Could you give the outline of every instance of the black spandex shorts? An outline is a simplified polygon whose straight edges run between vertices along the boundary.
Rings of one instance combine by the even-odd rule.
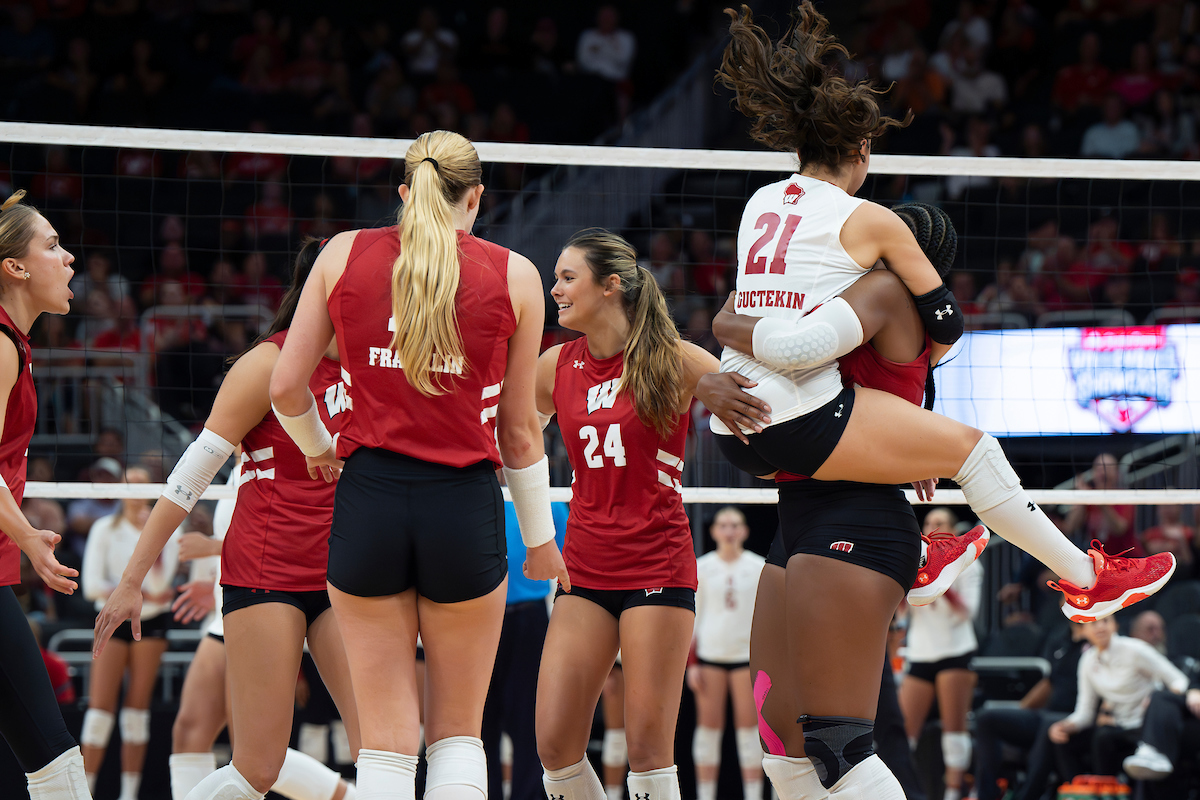
[[[223,645],[225,640],[223,635],[219,635],[211,632],[207,632],[206,635],[216,641]]]
[[[767,475],[781,469],[798,475],[811,476],[824,464],[836,447],[847,425],[853,408],[855,395],[853,387],[846,387],[832,400],[816,410],[797,418],[765,428],[762,432],[748,435],[749,444],[744,444],[734,435],[718,435],[716,439],[723,455],[736,467],[755,476]]]
[[[704,666],[717,668],[732,672],[733,671],[745,668],[749,668],[749,662],[735,662],[729,663],[708,661],[704,659],[697,658],[697,663]]]
[[[359,597],[390,596],[414,587],[421,596],[438,603],[461,602],[486,595],[498,587],[508,573],[503,498],[492,462],[484,461],[461,469],[432,463],[384,450],[360,448],[347,459],[336,490],[329,550],[328,582],[339,590]]]
[[[166,637],[167,630],[171,627],[172,617],[169,611],[141,621],[141,639],[162,639]],[[114,630],[112,638],[128,643],[133,643],[131,622],[127,620]]]
[[[798,553],[820,555],[865,567],[893,578],[907,591],[911,589],[919,568],[920,548],[920,529],[911,505],[897,486],[837,481],[804,480],[780,483],[778,508],[782,532],[776,536],[767,559],[768,564],[786,567],[787,559]]]
[[[222,615],[226,617],[234,611],[257,604],[274,602],[292,605],[304,613],[306,620],[306,626],[311,626],[319,616],[331,607],[327,590],[303,591],[272,590],[242,587],[222,584],[223,596]]]
[[[615,618],[619,619],[623,611],[640,606],[660,606],[679,607],[695,612],[695,590],[681,587],[669,587],[626,590],[599,590],[573,586],[571,592],[566,593],[560,584],[556,592],[555,598],[565,595],[584,598],[593,602],[600,606]]]
[[[977,652],[973,651],[964,655],[944,659],[934,662],[910,662],[908,673],[912,677],[921,679],[933,684],[938,673],[947,670],[967,670]]]

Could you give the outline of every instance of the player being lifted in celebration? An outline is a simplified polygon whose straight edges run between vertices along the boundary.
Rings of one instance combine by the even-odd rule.
[[[295,682],[306,642],[345,723],[352,751],[358,748],[357,716],[341,634],[325,588],[328,540],[335,489],[328,468],[318,481],[270,408],[268,379],[289,334],[300,295],[321,244],[311,239],[297,257],[292,284],[267,332],[233,362],[200,435],[182,456],[169,477],[160,502],[156,503],[120,582],[97,617],[95,649],[99,654],[118,625],[132,617],[134,638],[140,638],[141,583],[173,531],[182,522],[239,443],[243,451],[238,500],[221,551],[222,615],[234,761],[217,771],[211,755],[174,760],[172,784],[190,800],[260,799],[279,781],[292,797],[291,787],[308,785],[326,800],[339,790],[337,776],[312,759],[285,758],[291,733]],[[346,396],[335,343],[326,345],[308,384],[321,398],[321,424],[337,430],[345,416]]]
[[[637,264],[634,248],[615,233],[591,228],[570,238],[559,257],[552,297],[557,303],[560,324],[585,336],[547,350],[538,361],[537,407],[546,422],[556,413],[575,478],[564,554],[573,584],[558,591],[538,674],[537,736],[548,795],[565,800],[605,800],[605,792],[586,755],[593,711],[620,648],[625,689],[625,725],[630,773],[627,780],[630,796],[648,800],[679,800],[679,789],[674,758],[674,736],[694,618],[697,577],[691,531],[680,493],[689,404],[699,376],[716,370],[719,362],[700,347],[681,341],[661,291],[650,272]]]
[[[771,423],[747,437],[754,452],[773,467],[821,480],[897,484],[953,475],[983,523],[1060,574],[1072,617],[1093,618],[1109,614],[1164,585],[1174,568],[1174,559],[1133,560],[1076,549],[1030,500],[994,438],[880,391],[843,385],[834,359],[852,351],[864,341],[864,322],[840,295],[880,260],[903,280],[933,341],[951,345],[963,331],[961,311],[902,220],[884,207],[852,197],[866,179],[872,140],[897,123],[881,116],[873,89],[835,75],[827,64],[843,49],[826,31],[826,20],[806,1],[782,41],[774,44],[745,8],[732,14],[731,36],[718,77],[736,92],[739,109],[754,119],[751,135],[773,148],[798,153],[800,172],[758,191],[746,206],[739,232],[738,310],[756,315],[749,349],[727,350],[721,367],[758,383],[751,391],[771,405]],[[810,530],[811,514],[780,505],[787,560],[786,592],[788,650],[795,679],[789,719],[799,718],[802,737],[789,730],[779,736],[803,745],[767,759],[765,767],[782,797],[902,798],[901,786],[871,750],[875,690],[888,622],[916,572],[915,544],[889,557],[886,540],[827,540],[834,527]],[[739,444],[728,429],[715,422],[726,443]],[[842,514],[860,516],[863,509],[845,505]]]
[[[28,446],[34,432],[38,402],[32,374],[29,332],[40,313],[67,314],[72,293],[69,288],[74,257],[61,246],[57,231],[36,209],[20,202],[25,193],[21,189],[0,205],[0,460],[0,525],[5,535],[0,538],[0,677],[0,731],[27,777],[31,800],[89,800],[81,752],[65,725],[38,646],[11,586],[21,583],[20,558],[23,551],[42,580],[55,591],[70,594],[76,590],[78,571],[62,566],[54,556],[54,547],[62,537],[50,531],[34,529],[20,510],[25,484]]]
[[[499,641],[506,602],[507,566],[503,501],[495,470],[503,466],[527,550],[526,573],[534,580],[567,577],[557,545],[549,501],[549,471],[534,403],[534,376],[544,320],[544,298],[539,272],[527,258],[471,235],[483,190],[479,157],[470,142],[454,132],[436,131],[420,135],[405,154],[399,226],[348,232],[334,237],[318,260],[304,290],[293,328],[271,378],[271,397],[288,432],[315,465],[336,469],[345,460],[337,491],[329,549],[328,591],[343,632],[365,747],[357,760],[357,795],[375,800],[413,799],[419,730],[415,653],[418,632],[425,652],[425,731],[428,765],[425,797],[429,800],[484,800],[488,786],[481,733],[483,709]],[[335,447],[308,383],[335,333],[354,407]]]

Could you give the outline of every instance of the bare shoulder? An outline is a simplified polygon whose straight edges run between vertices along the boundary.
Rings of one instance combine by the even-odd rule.
[[[332,291],[334,286],[340,278],[345,269],[356,238],[360,231],[356,229],[339,233],[330,238],[319,254],[313,267],[312,274],[320,275],[325,282],[326,294]]]
[[[547,365],[552,371],[558,362],[559,356],[564,345],[558,344],[548,348],[540,355],[538,360],[539,372]]]
[[[869,233],[876,236],[880,234],[898,235],[907,234],[911,239],[912,235],[907,225],[897,214],[890,209],[872,201],[865,201],[849,216],[843,228],[843,232],[851,231]]]
[[[510,250],[508,260],[508,277],[510,286],[527,283],[535,280],[540,286],[541,278],[539,272],[531,260],[517,252]]]

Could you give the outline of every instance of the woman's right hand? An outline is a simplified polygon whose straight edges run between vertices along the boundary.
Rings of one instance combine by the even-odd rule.
[[[1074,731],[1073,727],[1064,720],[1061,720],[1052,724],[1048,731],[1049,739],[1056,744],[1066,744],[1069,740],[1071,735]]]
[[[331,445],[322,456],[314,457],[306,456],[306,462],[311,479],[323,478],[326,483],[331,483],[339,478],[345,462],[337,458],[335,445]]]
[[[743,427],[757,433],[763,431],[763,426],[770,423],[770,406],[765,402],[743,390],[756,387],[757,383],[735,372],[722,373],[708,373],[700,377],[693,394],[709,411],[726,425],[741,442],[748,443],[747,437],[742,431]]]
[[[53,531],[35,529],[22,541],[18,542],[20,549],[25,553],[34,569],[45,584],[60,593],[72,595],[79,585],[69,578],[79,577],[79,572],[60,563],[54,553],[55,546],[60,542],[62,537]]]
[[[523,568],[524,576],[533,581],[557,579],[567,593],[571,591],[571,585],[563,557],[555,541],[551,540],[539,546],[527,549],[526,558]]]
[[[99,657],[112,634],[125,620],[131,620],[132,632],[135,641],[140,641],[140,617],[143,599],[140,586],[130,586],[122,581],[109,596],[97,617],[94,630],[93,658]]]

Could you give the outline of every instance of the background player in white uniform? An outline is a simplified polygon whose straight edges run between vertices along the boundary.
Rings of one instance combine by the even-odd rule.
[[[693,759],[696,766],[698,800],[715,800],[727,696],[732,700],[738,757],[742,772],[745,797],[749,800],[762,800],[762,752],[758,737],[757,722],[749,664],[751,626],[758,583],[765,561],[762,557],[743,548],[750,531],[742,512],[735,507],[724,507],[717,512],[709,530],[718,548],[697,560],[698,584],[694,640],[698,663],[688,666],[687,679],[696,701],[697,726],[693,738]]]
[[[179,559],[179,538],[182,532],[177,529],[142,582],[142,639],[134,642],[128,621],[115,632],[113,644],[93,663],[89,693],[89,706],[82,725],[81,742],[89,786],[93,790],[117,717],[117,703],[127,671],[129,679],[122,702],[119,719],[121,738],[121,800],[137,800],[150,726],[149,706],[161,658],[167,647],[165,636],[175,592],[172,586]],[[142,499],[123,499],[117,513],[97,519],[89,532],[81,570],[83,594],[101,610],[117,585],[137,543],[150,512],[150,503]],[[149,483],[149,474],[142,468],[130,467],[124,475],[127,483]]]
[[[978,677],[968,666],[978,647],[973,621],[980,607],[984,574],[977,560],[964,570],[944,595],[928,605],[910,607],[906,644],[909,670],[900,688],[899,697],[910,745],[915,746],[936,696],[942,724],[941,744],[944,764],[945,800],[960,800],[964,772],[970,765],[972,748],[970,735],[967,731],[967,718]],[[928,535],[953,532],[958,520],[948,508],[933,508],[925,517],[922,532]]]
[[[826,364],[874,336],[880,320],[860,319],[848,302],[834,295],[879,259],[906,283],[940,357],[962,332],[962,314],[906,224],[889,209],[850,198],[866,180],[871,141],[899,122],[881,117],[874,90],[864,84],[850,84],[825,66],[844,50],[826,31],[827,21],[806,1],[778,45],[753,21],[747,6],[732,14],[731,36],[718,77],[736,92],[738,108],[754,119],[750,134],[771,148],[798,153],[801,169],[795,176],[760,190],[750,202],[739,233],[738,307],[756,317],[749,352],[763,368],[728,354],[724,366],[760,383],[752,392],[768,400],[771,423],[747,437],[756,455],[776,468],[826,481],[858,481],[886,485],[953,475],[983,522],[1066,577],[1060,584],[1071,600],[1070,615],[1087,618],[1110,613],[1165,584],[1175,561],[1133,562],[1077,550],[1029,499],[994,438],[878,390],[843,388]],[[766,698],[762,713],[780,720],[782,752],[772,751],[764,766],[782,797],[901,798],[904,792],[871,747],[880,668],[890,618],[916,575],[917,544],[894,542],[912,562],[905,577],[889,569],[887,525],[881,514],[870,529],[857,528],[864,542],[826,541],[828,535],[864,512],[853,503],[826,508],[819,527],[793,507],[790,520],[780,511],[787,551],[786,600],[791,693]]]

